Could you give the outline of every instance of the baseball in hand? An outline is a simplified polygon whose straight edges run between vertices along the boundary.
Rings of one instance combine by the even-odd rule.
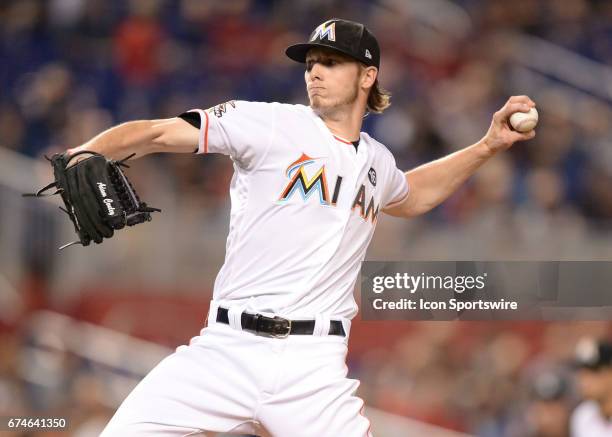
[[[538,113],[536,109],[532,107],[529,112],[516,112],[511,115],[509,120],[511,125],[516,131],[524,133],[524,132],[528,132],[535,128],[538,122]]]

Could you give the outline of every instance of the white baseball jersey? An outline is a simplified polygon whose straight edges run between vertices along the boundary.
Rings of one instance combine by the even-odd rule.
[[[572,437],[607,437],[612,436],[612,420],[604,417],[597,403],[593,401],[584,401],[576,407],[571,418],[570,433]]]
[[[357,150],[351,142],[333,135],[319,116],[309,106],[241,101],[231,101],[206,110],[196,110],[200,115],[201,122],[198,153],[221,153],[232,157],[235,172],[230,187],[231,213],[225,261],[215,281],[213,299],[223,304],[245,306],[247,310],[280,315],[289,318],[312,318],[315,314],[351,318],[358,312],[353,293],[360,266],[382,209],[404,200],[410,191],[404,173],[398,169],[393,156],[387,148],[362,131]]]

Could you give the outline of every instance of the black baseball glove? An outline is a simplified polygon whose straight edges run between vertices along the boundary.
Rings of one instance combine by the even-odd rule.
[[[80,240],[63,245],[60,249],[76,244],[89,245],[91,241],[98,244],[114,235],[114,231],[151,220],[151,212],[160,212],[160,209],[152,208],[141,202],[132,185],[120,167],[129,167],[125,163],[133,154],[120,161],[110,160],[98,153],[86,151],[80,151],[68,157],[65,153],[53,155],[49,160],[53,168],[55,181],[44,187],[36,193],[24,194],[24,196],[40,197],[50,195],[60,194],[66,208],[59,207],[70,217]],[[86,153],[87,157],[75,163],[71,163],[75,157]],[[53,194],[44,193],[51,188],[57,188]]]

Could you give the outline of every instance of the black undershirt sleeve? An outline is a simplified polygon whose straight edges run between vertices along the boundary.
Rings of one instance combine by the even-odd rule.
[[[177,117],[184,120],[199,130],[201,126],[201,122],[199,113],[195,112],[185,112],[181,114]],[[197,146],[194,152],[195,153],[199,152],[198,151],[198,147]]]
[[[200,117],[199,113],[195,112],[184,112],[177,117],[180,118],[186,121],[198,129],[200,129],[201,124]]]

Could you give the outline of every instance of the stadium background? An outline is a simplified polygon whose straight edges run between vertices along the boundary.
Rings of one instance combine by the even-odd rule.
[[[73,423],[66,435],[95,436],[126,392],[157,360],[198,333],[203,324],[214,278],[223,258],[229,208],[227,189],[232,170],[230,159],[220,156],[152,156],[135,162],[129,174],[144,198],[165,211],[151,223],[126,231],[99,247],[71,248],[59,254],[57,247],[72,238],[70,226],[57,209],[57,201],[23,200],[19,194],[49,182],[51,175],[41,157],[78,144],[116,123],[134,119],[171,117],[194,107],[206,108],[231,99],[306,103],[302,68],[284,57],[285,46],[304,39],[319,22],[334,16],[365,22],[382,43],[381,83],[393,93],[392,107],[382,116],[368,116],[363,128],[391,148],[401,168],[410,168],[473,143],[485,133],[492,113],[512,94],[529,94],[537,103],[541,116],[536,140],[517,145],[482,168],[456,195],[427,215],[408,221],[382,216],[367,259],[390,260],[610,260],[612,256],[612,68],[612,3],[604,0],[500,0],[260,1],[136,0],[124,1],[65,0],[1,2],[0,8],[0,414],[69,414]],[[610,337],[610,322],[483,322],[411,323],[363,322],[356,319],[352,333],[348,363],[351,376],[361,379],[360,393],[375,416],[374,431],[381,436],[404,435],[424,423],[481,436],[529,436],[540,426],[562,434],[568,414],[579,399],[566,363],[579,336]],[[377,415],[374,407],[397,416]]]

